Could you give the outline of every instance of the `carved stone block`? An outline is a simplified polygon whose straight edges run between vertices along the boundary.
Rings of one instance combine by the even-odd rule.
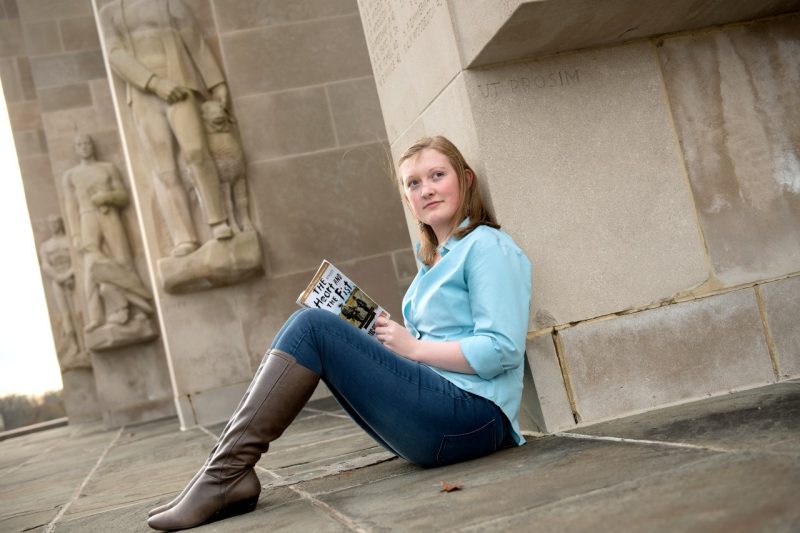
[[[253,231],[244,231],[227,240],[209,240],[193,253],[180,257],[166,257],[158,260],[158,270],[165,290],[170,293],[179,293],[190,292],[233,284],[263,272],[261,253],[257,233]]]
[[[139,317],[131,320],[124,324],[116,324],[108,323],[93,330],[85,333],[85,340],[87,347],[91,350],[98,352],[118,348],[129,345],[150,341],[158,336],[158,331],[154,328],[151,320],[146,317]]]
[[[729,286],[791,274],[800,270],[800,241],[798,237],[798,218],[800,214],[800,114],[800,94],[798,88],[800,16],[795,15],[746,25],[734,26],[702,34],[667,38],[658,53],[664,68],[664,78],[686,162],[686,167],[709,254],[717,279]]]
[[[773,383],[775,379],[755,295],[751,288],[623,316],[614,319],[585,323],[561,331],[565,364],[575,396],[576,409],[584,422],[650,410],[665,405],[696,400],[704,397]]]

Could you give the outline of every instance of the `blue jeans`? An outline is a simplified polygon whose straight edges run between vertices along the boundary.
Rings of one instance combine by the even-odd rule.
[[[426,467],[440,466],[484,456],[512,443],[510,425],[502,410],[491,401],[460,389],[425,365],[399,356],[377,341],[330,312],[317,309],[302,309],[292,315],[277,334],[271,346],[294,356],[298,363],[318,374],[342,407],[358,425],[386,449],[411,462]]]

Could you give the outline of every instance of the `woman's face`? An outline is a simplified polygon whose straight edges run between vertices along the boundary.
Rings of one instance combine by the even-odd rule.
[[[423,150],[414,157],[405,160],[400,166],[400,175],[405,196],[414,216],[420,221],[431,226],[440,243],[444,242],[449,233],[458,221],[453,220],[459,207],[460,196],[458,175],[447,157],[434,149],[428,148]]]

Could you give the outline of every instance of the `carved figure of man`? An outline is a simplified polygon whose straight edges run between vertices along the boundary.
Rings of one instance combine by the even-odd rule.
[[[101,17],[110,66],[127,84],[127,98],[145,155],[153,168],[156,197],[169,229],[173,245],[172,256],[187,255],[198,246],[189,206],[188,195],[181,182],[177,156],[179,148],[188,164],[207,221],[216,239],[227,239],[233,235],[222,208],[217,170],[210,155],[198,103],[208,95],[227,107],[228,90],[222,73],[191,13],[180,0],[115,0],[102,8]]]
[[[87,305],[87,318],[86,331],[91,331],[106,323],[122,325],[128,322],[132,309],[136,317],[152,313],[153,309],[149,302],[150,295],[134,270],[127,236],[118,211],[128,204],[128,195],[117,167],[111,163],[96,160],[93,140],[87,135],[80,134],[75,137],[74,148],[80,163],[66,171],[63,178],[63,185],[67,215],[73,246],[82,254]]]
[[[90,366],[89,360],[77,365],[75,360],[80,348],[76,332],[73,313],[73,293],[75,285],[74,273],[71,258],[70,244],[65,232],[63,222],[60,216],[52,215],[47,218],[47,223],[50,233],[50,237],[42,243],[39,250],[40,262],[43,273],[50,281],[51,288],[60,317],[60,329],[57,350],[61,360],[63,370],[79,366]]]

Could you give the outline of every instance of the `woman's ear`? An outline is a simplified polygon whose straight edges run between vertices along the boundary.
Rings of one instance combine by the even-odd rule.
[[[471,169],[466,169],[465,171],[465,175],[467,183],[468,189],[471,189],[473,182],[474,178],[474,174]]]

